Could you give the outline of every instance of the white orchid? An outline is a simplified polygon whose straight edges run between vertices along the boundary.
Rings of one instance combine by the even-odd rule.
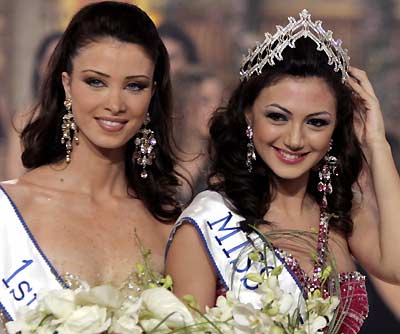
[[[298,306],[298,302],[294,296],[290,293],[285,292],[280,288],[278,278],[277,276],[269,276],[264,279],[262,283],[259,287],[259,291],[264,306],[263,311],[267,314],[272,317],[280,317],[280,315],[293,315]]]
[[[255,309],[252,305],[248,304],[241,304],[236,304],[233,310],[233,316],[234,324],[233,322],[234,329],[234,333],[237,334],[265,333],[269,333],[269,331],[273,323],[272,319],[266,314],[260,311]]]
[[[303,326],[305,333],[309,334],[324,333],[324,329],[329,323],[332,319],[335,311],[339,304],[339,299],[335,296],[327,298],[322,298],[319,290],[317,290],[313,293],[309,293],[306,302],[306,306],[307,316],[304,322]]]
[[[329,298],[324,298],[320,297],[319,290],[317,293],[309,294],[306,303],[306,308],[307,312],[327,317],[331,321],[335,310],[338,306],[340,301],[337,296],[333,296]]]
[[[299,300],[281,288],[278,279],[282,269],[278,267],[262,274],[250,273],[247,278],[259,284],[257,291],[261,296],[263,307],[257,310],[253,305],[241,303],[230,290],[223,296],[219,296],[215,307],[207,308],[204,314],[195,309],[196,301],[190,295],[185,299],[189,306],[180,301],[172,292],[163,287],[154,287],[155,284],[147,284],[142,292],[135,295],[124,295],[120,290],[108,285],[104,285],[91,288],[86,283],[76,290],[66,289],[42,293],[35,309],[21,308],[17,313],[16,320],[6,323],[9,334],[56,334],[143,334],[150,333],[154,334],[185,333],[198,334],[206,332],[210,334],[258,334],[262,333],[279,334],[323,334],[331,323],[340,300],[335,296],[323,298],[319,289],[309,294],[305,304],[305,317],[300,321]],[[172,284],[165,279],[168,286]]]
[[[327,319],[321,316],[311,315],[313,316],[311,316],[307,318],[302,326],[304,329],[305,333],[310,334],[324,333],[323,329],[327,326],[328,322]]]
[[[209,319],[213,321],[224,322],[232,318],[232,311],[235,305],[239,303],[240,302],[236,299],[231,291],[228,291],[225,298],[225,296],[220,296],[218,297],[216,302],[216,306],[211,308],[206,307],[206,314]]]

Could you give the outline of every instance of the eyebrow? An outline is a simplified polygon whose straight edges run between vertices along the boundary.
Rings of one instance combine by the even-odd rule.
[[[264,108],[272,107],[270,106],[280,109],[285,112],[291,115],[293,115],[293,113],[289,110],[286,108],[276,103],[274,103],[269,105],[268,105]],[[307,115],[307,117],[313,117],[323,115],[327,115],[331,116],[332,115],[328,112],[326,111],[321,111],[319,112],[318,112]]]
[[[110,78],[111,76],[107,74],[103,73],[102,72],[90,69],[85,70],[81,71],[81,73],[92,72],[104,77]],[[130,75],[132,76],[127,76],[126,79],[141,78],[149,79],[151,78],[146,75]]]

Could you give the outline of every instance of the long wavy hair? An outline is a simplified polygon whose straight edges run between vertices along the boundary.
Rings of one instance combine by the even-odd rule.
[[[222,193],[231,202],[234,210],[246,219],[241,224],[242,230],[250,231],[250,225],[256,225],[269,222],[264,221],[263,217],[269,209],[276,190],[274,183],[275,175],[256,152],[257,159],[253,163],[253,172],[249,173],[246,166],[246,160],[247,144],[245,111],[252,106],[257,97],[263,89],[276,83],[281,79],[288,76],[299,77],[315,77],[322,78],[332,90],[336,99],[337,123],[332,137],[334,145],[330,153],[338,158],[338,168],[339,176],[332,178],[333,193],[328,196],[328,204],[327,211],[336,214],[330,222],[331,226],[344,235],[351,233],[353,225],[351,214],[353,194],[352,187],[357,180],[363,166],[363,154],[353,126],[353,117],[356,112],[361,112],[360,97],[353,93],[352,89],[341,81],[341,72],[335,72],[332,65],[328,65],[328,59],[325,53],[317,50],[314,42],[308,38],[301,38],[296,43],[295,48],[286,48],[283,53],[283,61],[277,61],[274,66],[266,66],[260,75],[256,75],[238,85],[232,94],[227,106],[219,110],[212,119],[210,130],[212,141],[212,158],[213,162],[212,173],[210,177],[210,188]],[[318,171],[311,170],[307,188],[307,193],[321,206],[322,194],[316,189],[319,181]]]
[[[62,81],[62,72],[72,73],[74,58],[82,47],[104,38],[112,38],[123,42],[137,44],[143,47],[155,64],[154,79],[157,85],[149,106],[149,111],[151,119],[149,126],[154,130],[157,142],[155,160],[148,170],[148,176],[146,180],[140,177],[141,169],[133,162],[134,142],[134,137],[127,143],[125,153],[125,173],[128,184],[128,190],[130,194],[134,192],[138,198],[142,200],[153,216],[162,221],[170,221],[176,219],[180,212],[179,206],[175,199],[176,186],[178,182],[174,172],[175,159],[171,147],[169,136],[171,129],[171,115],[172,105],[168,55],[166,49],[159,36],[156,27],[147,14],[134,5],[110,1],[105,1],[85,6],[72,19],[56,47],[51,57],[40,92],[38,104],[34,107],[31,120],[23,130],[21,136],[24,149],[22,156],[22,160],[25,167],[31,169],[65,160],[66,148],[60,143],[62,118],[64,114],[64,108],[63,104],[65,97]]]

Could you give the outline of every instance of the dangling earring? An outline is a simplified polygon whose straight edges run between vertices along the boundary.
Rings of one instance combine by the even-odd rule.
[[[71,154],[73,147],[73,140],[79,145],[79,140],[77,136],[78,130],[77,125],[76,125],[72,111],[72,100],[70,97],[66,97],[64,104],[67,113],[63,116],[62,121],[63,121],[61,126],[62,130],[62,134],[61,143],[65,144],[66,152],[66,156],[65,161],[70,164],[71,158]]]
[[[247,149],[246,166],[249,172],[250,173],[251,173],[253,169],[252,164],[252,160],[256,161],[255,147],[254,149],[253,138],[253,131],[250,125],[248,125],[246,131],[246,135],[249,141],[248,141],[247,145]]]
[[[140,129],[134,142],[135,146],[134,158],[138,164],[142,166],[142,171],[140,175],[143,178],[147,178],[148,176],[146,169],[147,166],[152,164],[156,156],[154,151],[154,147],[157,143],[156,139],[152,130],[147,128],[148,123],[150,122],[150,117],[148,112],[144,124],[144,128]]]
[[[338,176],[337,169],[337,164],[338,160],[335,156],[328,154],[332,150],[333,140],[331,139],[329,148],[323,159],[323,164],[320,168],[319,173],[319,182],[317,187],[319,192],[323,193],[321,206],[324,210],[328,205],[327,200],[327,194],[332,194],[333,188],[331,182],[331,176],[333,175]]]

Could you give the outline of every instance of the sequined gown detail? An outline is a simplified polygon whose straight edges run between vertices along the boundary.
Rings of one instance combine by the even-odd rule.
[[[368,299],[365,281],[365,276],[356,271],[352,272],[346,272],[338,273],[338,281],[340,288],[340,295],[339,318],[343,320],[338,334],[355,334],[359,333],[366,317],[368,316],[369,308]],[[327,287],[328,282],[322,287],[319,275],[326,260],[328,245],[329,230],[328,225],[328,216],[322,212],[320,221],[318,237],[316,263],[311,277],[301,268],[297,259],[290,254],[278,248],[275,249],[288,269],[292,272],[301,284],[305,296],[316,289],[322,289],[326,298],[329,294]],[[216,293],[217,297],[226,294],[226,290],[223,286],[221,282],[218,281]],[[330,284],[334,283],[331,279]]]

